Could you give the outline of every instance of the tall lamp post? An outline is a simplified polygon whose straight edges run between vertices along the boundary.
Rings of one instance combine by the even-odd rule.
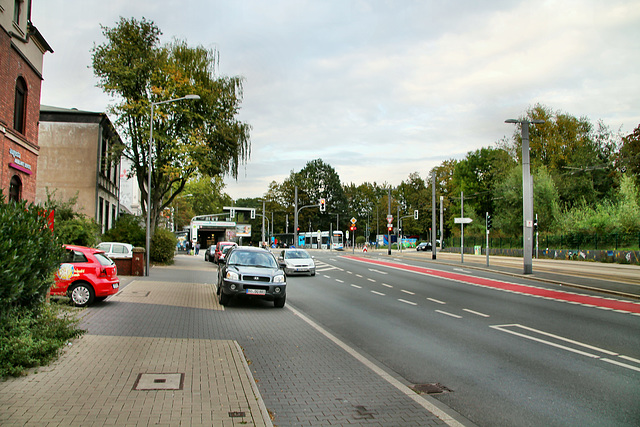
[[[159,105],[184,100],[195,100],[200,99],[199,95],[190,94],[183,97],[152,103],[151,104],[150,127],[150,134],[148,152],[148,160],[147,195],[147,206],[146,229],[146,239],[145,262],[145,276],[149,276],[150,245],[150,238],[151,232],[150,228],[151,208],[151,170],[152,164],[151,160],[153,140],[153,127],[154,109],[156,105]]]
[[[526,120],[508,119],[504,123],[520,124],[522,136],[522,157],[523,179],[523,221],[524,259],[523,274],[532,274],[533,229],[533,188],[530,171],[529,134],[529,124],[541,124],[545,122],[544,120]]]

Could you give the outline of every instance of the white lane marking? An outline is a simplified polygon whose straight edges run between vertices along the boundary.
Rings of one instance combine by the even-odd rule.
[[[465,273],[471,273],[470,271],[462,269],[463,268],[453,268],[454,271],[457,271]]]
[[[372,272],[373,272],[385,275],[389,274],[388,272],[382,271],[375,269],[373,269],[369,268],[368,270]]]
[[[367,278],[368,281],[372,282],[376,282],[376,280],[375,279]]]
[[[331,278],[331,276],[327,275],[322,275],[326,278]]]
[[[372,290],[369,292],[376,294],[376,295],[385,296],[385,294],[377,291]]]
[[[428,298],[426,299],[435,303],[444,305],[447,303],[433,298]]]
[[[415,293],[407,290],[401,290],[401,292],[411,295],[415,295]]]
[[[461,316],[444,311],[440,310],[434,310],[437,312],[441,314],[443,314],[452,317],[457,318],[459,319],[463,317]]]
[[[356,277],[363,278],[363,276],[359,274],[356,274]]]
[[[355,288],[362,289],[362,286],[357,285],[353,284],[349,285]]]
[[[411,305],[415,306],[418,304],[416,303],[402,299],[398,299],[398,301]]]
[[[624,363],[610,359],[606,358],[603,358],[599,360],[601,360],[605,362],[617,365],[622,367],[640,372],[640,367],[638,367]]]
[[[344,283],[344,281],[339,279],[336,279],[334,280],[340,283]]]
[[[508,328],[519,328],[534,333],[552,338],[556,340],[565,342],[576,346],[585,348],[595,352],[599,352],[614,357],[618,357],[628,361],[640,364],[640,360],[598,347],[566,338],[553,334],[538,330],[518,324],[508,324],[504,325],[493,325],[489,327],[547,345],[578,354],[594,359],[619,366],[628,369],[634,370],[640,372],[640,367],[621,362],[610,358],[587,352],[546,340],[522,333],[507,329]]]
[[[487,318],[491,316],[483,313],[468,309],[463,309],[463,311],[465,311],[475,315]]]
[[[385,283],[382,283],[382,286],[384,286],[388,288],[393,288],[393,286]]]
[[[375,373],[397,389],[407,397],[419,405],[435,415],[448,425],[452,427],[462,427],[465,425],[454,419],[454,415],[450,415],[442,409],[440,405],[435,404],[433,398],[423,395],[418,395],[403,383],[396,379],[395,376],[387,372],[345,343],[304,315],[290,304],[286,304],[286,309],[290,310],[308,324],[370,369]]]

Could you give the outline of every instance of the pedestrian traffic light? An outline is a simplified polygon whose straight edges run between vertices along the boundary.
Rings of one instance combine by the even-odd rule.
[[[418,220],[419,212],[418,210],[414,210],[414,219],[417,220]]]
[[[538,221],[536,217],[534,220],[533,226],[534,224],[534,232],[537,232],[538,228]]]
[[[490,230],[492,227],[492,217],[491,215],[487,213],[486,222],[487,220],[487,230]]]
[[[325,212],[326,208],[326,200],[323,198],[321,198],[319,202],[320,212]]]

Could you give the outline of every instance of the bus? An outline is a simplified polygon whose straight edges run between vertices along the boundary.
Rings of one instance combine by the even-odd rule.
[[[314,232],[302,232],[298,233],[298,247],[312,249],[329,249],[330,240],[329,239],[330,233],[327,231],[318,231]],[[331,249],[336,250],[343,250],[343,231],[333,231],[331,241]]]

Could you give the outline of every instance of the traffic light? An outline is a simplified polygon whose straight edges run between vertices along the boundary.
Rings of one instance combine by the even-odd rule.
[[[390,233],[393,229],[393,225],[392,224],[388,224],[387,228]]]
[[[534,225],[534,232],[537,232],[538,228],[538,221],[536,217],[534,220],[533,227]]]
[[[296,231],[299,232],[300,232],[300,227],[297,227]]]
[[[492,217],[491,215],[487,213],[487,218],[486,216],[487,224],[487,230],[490,230],[492,227]]]
[[[320,212],[325,212],[326,208],[326,200],[323,198],[321,198],[319,202]]]
[[[418,210],[414,210],[414,219],[417,220],[418,220],[419,212]]]

